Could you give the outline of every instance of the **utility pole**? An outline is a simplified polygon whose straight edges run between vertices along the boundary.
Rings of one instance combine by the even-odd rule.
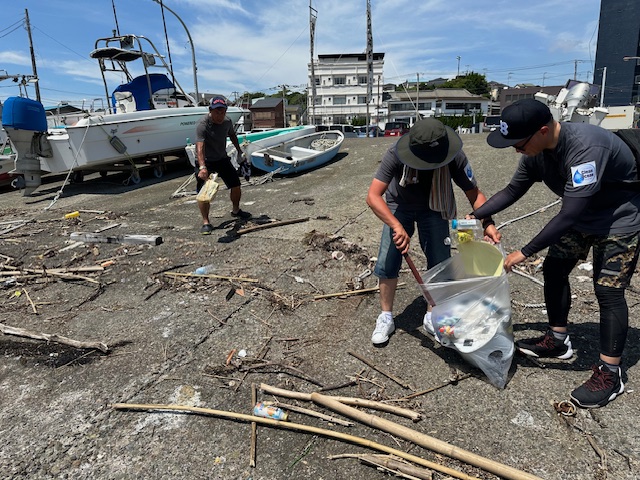
[[[286,110],[286,89],[289,85],[283,84],[278,86],[283,89],[282,90],[282,102],[283,108],[282,106],[283,116],[283,127],[285,128],[287,127]]]
[[[602,83],[601,87],[600,102],[600,107],[604,107],[605,88],[606,76],[607,67],[603,67]]]
[[[40,90],[39,87],[39,82],[33,46],[28,10],[25,8],[26,27],[28,34],[33,74],[35,78],[35,86],[36,98],[38,102],[41,102]],[[25,89],[26,91],[26,84]]]
[[[315,125],[314,111],[316,94],[316,83],[314,65],[314,49],[315,27],[317,16],[317,12],[311,5],[311,0],[309,1],[310,16],[310,52],[311,92],[309,106],[308,108],[310,113],[309,116],[310,117],[309,124]]]
[[[369,137],[370,113],[369,110],[369,106],[372,100],[373,68],[373,45],[371,23],[371,7],[370,0],[367,0],[367,9],[366,13],[367,17],[367,47],[366,51],[367,63],[367,86],[366,109],[366,125],[365,129],[366,133],[366,137]]]
[[[460,56],[456,56],[457,62],[457,74],[458,78],[460,74],[460,62],[461,58]]]
[[[419,119],[419,82],[420,84],[419,77],[419,73],[417,73],[417,80],[416,84],[417,90],[416,88],[417,93],[416,100],[416,123]]]

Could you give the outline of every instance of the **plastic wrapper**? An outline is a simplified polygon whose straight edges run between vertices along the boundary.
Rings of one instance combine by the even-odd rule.
[[[214,198],[218,190],[219,185],[216,181],[218,175],[219,174],[215,173],[210,175],[199,191],[196,200],[198,201],[210,203]]]
[[[435,302],[432,313],[433,326],[440,342],[443,346],[457,350],[466,361],[482,370],[493,385],[499,388],[505,388],[514,353],[514,347],[508,279],[502,265],[504,258],[503,252],[496,246],[483,242],[471,241],[459,246],[461,252],[427,271],[423,278],[422,288],[427,290]]]

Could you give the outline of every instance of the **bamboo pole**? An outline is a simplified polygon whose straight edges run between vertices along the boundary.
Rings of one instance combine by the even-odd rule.
[[[415,411],[375,401],[358,398],[337,396],[335,397],[330,397],[344,404],[363,407],[391,413],[408,418],[415,422],[419,421],[422,416]],[[312,401],[311,394],[300,392],[295,392],[263,384],[260,384],[260,390],[265,393],[283,397],[307,401]]]
[[[331,397],[317,393],[311,393],[311,400],[315,403],[374,428],[387,432],[433,451],[470,464],[509,480],[543,480],[538,477],[528,473],[486,458],[409,428],[374,415],[368,414],[346,405]]]
[[[154,411],[181,411],[222,418],[267,425],[272,427],[305,432],[340,440],[363,446],[403,458],[414,463],[463,480],[479,480],[475,477],[472,477],[445,466],[426,460],[422,458],[363,438],[330,430],[284,421],[227,411],[181,405],[116,403],[109,406],[114,409],[119,410]]]
[[[248,233],[255,231],[281,226],[298,223],[309,221],[309,217],[302,218],[289,220],[276,221],[268,223],[245,228],[237,230],[237,234],[240,235]]]
[[[319,295],[315,295],[313,299],[317,300],[335,297],[357,295],[367,293],[377,292],[379,290],[379,286],[376,287],[339,292],[328,294]],[[397,285],[397,287],[402,287],[406,285],[406,282],[402,282]]]

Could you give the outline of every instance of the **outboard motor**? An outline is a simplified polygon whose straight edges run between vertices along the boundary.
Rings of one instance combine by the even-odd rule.
[[[17,173],[22,173],[24,177],[24,195],[28,196],[41,185],[41,174],[40,161],[38,157],[38,150],[39,138],[42,134],[47,132],[47,125],[46,116],[43,105],[37,101],[21,97],[9,97],[4,104],[2,112],[2,125],[15,147],[17,154],[15,165]]]

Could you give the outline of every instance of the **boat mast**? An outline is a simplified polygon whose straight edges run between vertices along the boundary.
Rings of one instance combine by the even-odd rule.
[[[367,47],[366,52],[368,77],[367,78],[367,92],[366,115],[366,136],[369,137],[370,114],[369,110],[369,106],[372,100],[373,69],[373,46],[371,20],[371,5],[370,0],[367,0]]]
[[[40,90],[38,80],[37,70],[34,51],[33,46],[28,10],[25,8],[26,27],[28,34],[32,67],[35,83],[36,98],[38,102],[41,102]],[[26,90],[26,84],[25,86],[25,92]]]
[[[317,15],[317,11],[311,5],[312,0],[309,3],[310,15],[310,58],[311,86],[311,90],[309,110],[310,124],[315,126],[314,110],[316,91],[316,86],[314,64],[314,48],[315,26]]]

